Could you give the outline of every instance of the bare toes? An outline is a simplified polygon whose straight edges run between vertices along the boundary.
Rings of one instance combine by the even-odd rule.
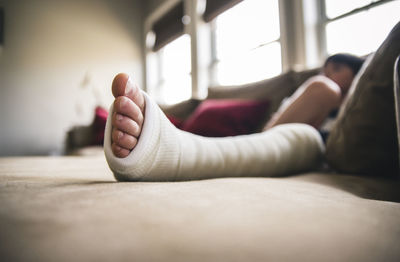
[[[136,83],[134,83],[128,75],[124,73],[119,73],[114,79],[112,85],[112,92],[115,98],[119,97],[120,96],[125,96],[134,102],[139,108],[142,112],[144,112],[145,104],[144,96],[143,95],[140,90],[140,89]]]
[[[139,107],[131,100],[128,98],[124,96],[120,96],[115,99],[114,104],[114,108],[115,112],[120,113],[118,114],[124,115],[132,119],[133,120],[141,126],[143,122],[143,114]]]
[[[112,141],[117,145],[123,148],[128,150],[132,150],[135,146],[137,143],[137,139],[134,137],[121,131],[114,128],[112,134]]]
[[[141,132],[141,129],[138,123],[128,117],[122,115],[115,112],[114,113],[112,117],[112,126],[130,135],[138,138]]]
[[[112,85],[112,92],[115,98],[114,105],[114,111],[112,117],[112,150],[115,156],[122,158],[128,156],[130,152],[137,144],[137,140],[140,135],[144,119],[145,99],[143,94],[140,89],[131,79],[128,74],[121,73],[114,77]]]
[[[111,145],[112,151],[116,157],[123,158],[128,156],[130,152],[130,151],[121,147],[114,143],[112,143],[112,147]]]
[[[117,74],[114,78],[112,85],[112,92],[114,96],[114,97],[123,96],[125,93],[125,88],[129,78],[129,75],[124,73]]]

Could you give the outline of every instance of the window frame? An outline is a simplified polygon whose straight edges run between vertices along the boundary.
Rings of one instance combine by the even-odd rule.
[[[280,36],[278,40],[281,46],[282,73],[292,70],[301,70],[319,67],[326,57],[327,53],[326,27],[329,23],[346,17],[378,6],[396,0],[379,0],[329,19],[326,14],[325,4],[325,0],[278,0],[279,6]],[[217,85],[215,68],[218,63],[217,59],[216,50],[215,21],[207,22],[204,21],[199,6],[205,7],[206,0],[184,0],[184,15],[190,16],[190,23],[184,26],[184,33],[189,34],[191,45],[191,56],[192,98],[196,98],[201,99],[207,96],[208,87]],[[151,30],[153,23],[181,0],[165,0],[160,6],[146,17],[144,25],[144,38],[143,42],[144,50],[144,89],[150,93],[154,92],[148,84],[147,54],[153,51],[146,44],[146,39],[147,35]],[[310,14],[312,17],[310,21]]]
[[[211,55],[210,66],[209,66],[210,86],[217,86],[221,84],[218,82],[217,69],[218,65],[222,60],[218,59],[217,54],[217,38],[216,33],[217,29],[216,22],[217,24],[216,17],[209,21],[210,27],[210,39]],[[283,57],[284,55],[282,54],[284,51],[282,47],[282,41],[283,41],[282,37],[281,14],[282,16],[281,9],[282,7],[278,0],[278,7],[280,28],[280,32],[279,37],[266,43],[264,43],[257,47],[257,48],[275,43],[279,44],[281,48],[281,73],[283,73],[288,66],[287,64],[284,65]]]
[[[206,97],[209,86],[217,85],[215,68],[216,62],[215,21],[205,22],[202,15],[201,6],[205,7],[205,0],[183,0],[184,4],[184,14],[190,17],[190,23],[186,25],[183,32],[189,34],[191,41],[191,56],[192,66],[191,70],[192,82],[192,98],[196,98],[201,99]],[[144,48],[143,63],[143,73],[145,81],[143,87],[148,93],[156,95],[160,86],[154,87],[149,86],[149,77],[147,55],[152,52],[152,48],[146,42],[147,37],[152,28],[153,24],[177,4],[181,0],[166,0],[154,11],[145,18],[143,44]],[[286,54],[283,54],[285,51],[283,47],[282,27],[281,18],[282,14],[281,9],[281,0],[278,0],[279,5],[280,33],[280,38],[271,42],[279,42],[281,49],[282,73],[289,67],[283,57],[290,57]],[[157,69],[158,79],[157,83],[161,81],[161,71]]]
[[[390,2],[394,1],[396,0],[377,0],[361,7],[356,8],[345,13],[334,17],[332,18],[328,18],[326,14],[326,8],[325,8],[324,9],[324,20],[323,22],[325,25],[329,23],[358,13],[371,9]],[[325,1],[326,0],[323,0],[324,6],[325,7]]]
[[[320,41],[319,44],[321,47],[320,60],[324,59],[328,56],[327,43],[327,34],[326,28],[329,23],[360,13],[364,11],[368,11],[369,10],[390,2],[397,1],[395,0],[377,0],[363,6],[356,8],[337,16],[330,18],[327,15],[326,9],[325,0],[318,0],[318,4],[319,8],[318,9],[320,14],[319,19],[319,26],[320,28],[319,33],[319,37]]]

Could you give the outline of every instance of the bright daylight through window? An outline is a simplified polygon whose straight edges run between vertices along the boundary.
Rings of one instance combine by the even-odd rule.
[[[190,44],[190,35],[184,34],[168,44],[154,54],[154,53],[148,56],[149,66],[149,74],[151,75],[149,83],[151,89],[155,89],[155,94],[161,104],[173,104],[190,98],[192,90],[191,87],[191,67]]]
[[[380,2],[369,0],[325,0],[326,12],[328,22],[326,26],[327,53],[332,54],[340,52],[346,52],[358,55],[366,55],[376,50],[400,18],[400,0],[389,1],[380,5],[340,18],[336,18],[357,8],[361,8],[374,2]],[[330,22],[329,19],[335,19]]]
[[[242,2],[218,16],[215,21],[216,31],[216,62],[215,66],[217,82],[222,85],[241,84],[260,80],[277,75],[282,72],[281,57],[281,48],[279,40],[280,36],[279,17],[279,9],[277,0],[252,0]]]

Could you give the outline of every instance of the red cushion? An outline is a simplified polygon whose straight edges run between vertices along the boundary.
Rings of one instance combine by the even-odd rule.
[[[182,126],[184,122],[184,120],[182,120],[173,116],[169,115],[166,115],[168,119],[169,119],[172,124],[178,128],[182,128]]]
[[[101,145],[103,144],[104,136],[104,131],[108,115],[108,111],[105,109],[99,106],[97,106],[95,110],[95,115],[93,125],[93,133],[94,131],[93,144],[96,145]]]
[[[269,105],[269,101],[237,100],[217,100],[209,99],[204,101],[199,105],[191,116],[182,125],[181,129],[199,135],[211,137],[219,137],[240,135],[254,133],[264,119]]]

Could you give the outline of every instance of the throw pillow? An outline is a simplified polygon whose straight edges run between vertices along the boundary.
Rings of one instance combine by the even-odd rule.
[[[397,175],[399,170],[397,139],[396,131],[394,97],[393,90],[393,71],[395,59],[400,53],[400,22],[393,29],[377,51],[367,60],[354,81],[347,98],[340,110],[337,122],[327,140],[326,157],[328,164],[340,172],[373,175]]]
[[[166,116],[174,126],[180,129],[181,129],[184,122],[184,120],[182,120],[174,116],[167,114],[166,115]]]
[[[104,108],[97,106],[95,109],[95,115],[94,120],[92,124],[92,130],[94,134],[92,144],[95,145],[102,145],[104,140],[104,131],[108,115],[108,111]]]
[[[221,100],[207,99],[200,104],[189,118],[185,122],[182,126],[183,130],[196,134],[209,137],[216,137],[233,136],[254,133],[260,128],[265,119],[269,104],[269,101],[239,100]]]

